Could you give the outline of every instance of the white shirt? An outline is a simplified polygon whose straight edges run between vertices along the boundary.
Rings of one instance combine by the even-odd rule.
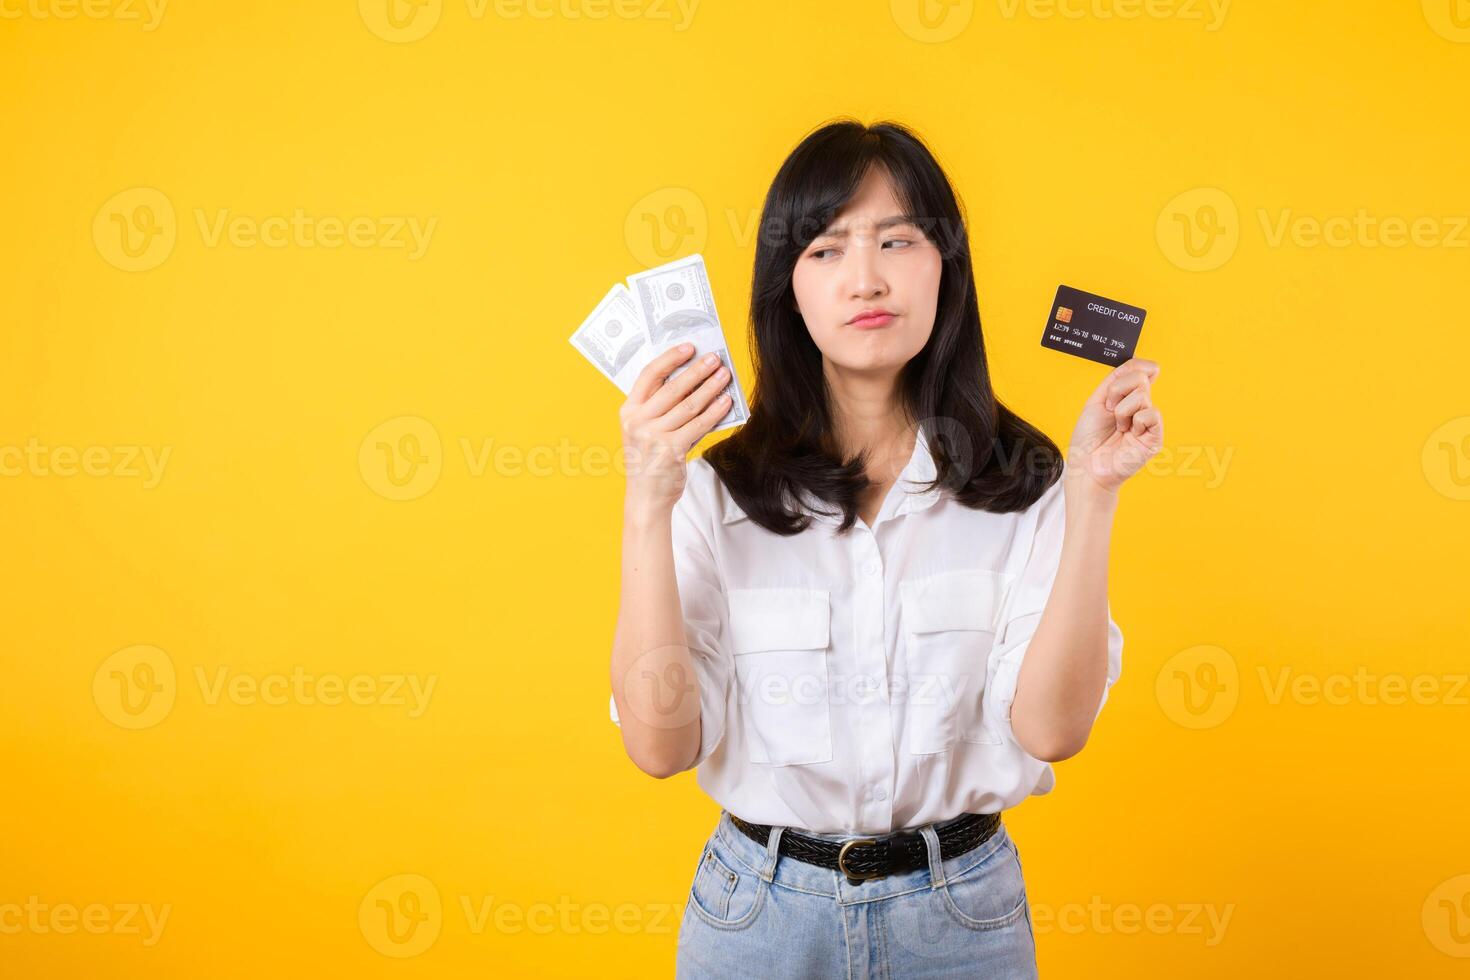
[[[935,465],[921,424],[911,459],[887,495],[870,529],[860,517],[845,539],[834,533],[841,515],[821,516],[826,504],[805,508],[817,521],[795,537],[778,536],[749,521],[703,457],[689,461],[687,485],[671,516],[675,570],[690,652],[700,688],[702,732],[696,782],[718,804],[746,820],[833,834],[885,834],[972,812],[997,812],[1054,788],[1052,766],[1025,753],[1014,737],[1009,717],[1018,674],[1058,570],[1064,530],[1064,492],[1058,480],[1025,512],[1000,514],[966,508],[944,490],[915,494],[913,485],[933,478]],[[1098,714],[1121,670],[1122,636],[1108,606],[1108,672]],[[610,696],[610,715],[618,723],[616,704]]]

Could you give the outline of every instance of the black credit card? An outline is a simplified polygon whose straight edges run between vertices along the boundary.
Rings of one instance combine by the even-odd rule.
[[[1058,288],[1042,340],[1042,346],[1110,365],[1120,364],[1133,357],[1146,313],[1143,309],[1063,285]]]

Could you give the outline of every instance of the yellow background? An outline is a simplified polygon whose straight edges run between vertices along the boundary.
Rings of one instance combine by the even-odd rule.
[[[688,773],[660,783],[633,768],[606,713],[621,517],[616,391],[566,341],[610,284],[649,264],[702,250],[742,377],[750,383],[745,327],[757,208],[780,160],[809,129],[838,114],[909,122],[930,141],[966,200],[992,378],[1006,402],[1060,441],[1104,369],[1039,347],[1040,330],[1059,281],[1148,308],[1139,354],[1157,360],[1169,453],[1124,489],[1111,570],[1111,606],[1126,636],[1123,675],[1085,753],[1058,766],[1058,788],[1007,813],[1025,865],[1044,977],[1463,976],[1470,947],[1465,607],[1470,410],[1464,379],[1470,8],[1458,1],[1234,3],[1216,24],[1203,4],[1122,19],[1107,0],[1045,5],[862,3],[701,2],[687,21],[672,3],[508,5],[372,3],[170,3],[150,30],[142,3],[53,0],[3,0],[0,112],[5,132],[0,317],[0,447],[93,448],[91,475],[25,461],[1,476],[4,798],[0,813],[0,903],[169,907],[162,936],[0,930],[0,973],[8,977],[669,976],[693,863],[719,812]],[[311,218],[436,221],[421,257],[369,237],[333,248],[303,237],[274,248],[205,234],[222,213],[257,221],[298,211]],[[219,676],[259,679],[433,677],[432,699],[417,716],[378,686],[366,705],[209,694]],[[1271,233],[1283,215],[1321,220],[1428,218],[1418,244],[1375,246],[1359,231],[1338,247]],[[373,936],[376,912],[411,891],[421,900],[416,938]],[[126,728],[119,677],[154,684],[154,717]],[[419,453],[418,484],[389,481],[379,443]],[[147,484],[116,447],[170,453],[160,479]],[[1439,692],[1418,703],[1382,703],[1388,674]],[[119,220],[158,232],[137,257],[121,252]],[[1222,935],[1184,925],[1196,904],[1230,916]],[[1346,696],[1276,689],[1283,670]],[[486,902],[532,919],[479,919]]]

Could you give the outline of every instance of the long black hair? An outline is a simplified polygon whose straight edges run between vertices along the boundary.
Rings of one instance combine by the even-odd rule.
[[[820,354],[796,306],[792,283],[794,266],[802,253],[854,195],[870,169],[877,166],[889,175],[897,201],[943,257],[934,329],[926,345],[901,370],[898,383],[902,409],[925,430],[937,475],[924,489],[946,488],[964,506],[1000,513],[1026,509],[1063,474],[1063,454],[1047,436],[997,401],[990,382],[962,205],[936,158],[915,133],[895,121],[864,125],[844,117],[812,131],[785,159],[768,191],[760,221],[752,284],[749,343],[756,376],[750,397],[750,417],[741,430],[703,452],[736,503],[757,524],[780,535],[798,534],[812,522],[799,503],[808,494],[843,513],[839,534],[855,526],[860,495],[869,484],[866,452],[847,460],[838,455],[832,436],[833,420]]]

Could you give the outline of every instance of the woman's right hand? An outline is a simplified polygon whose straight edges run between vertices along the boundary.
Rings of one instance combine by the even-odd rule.
[[[686,462],[688,451],[717,425],[730,409],[730,396],[721,393],[731,378],[716,354],[706,355],[670,381],[667,376],[694,353],[692,345],[677,345],[658,355],[641,370],[620,410],[624,460],[627,472],[625,506],[632,512],[647,516],[670,512],[682,494],[686,477]]]

